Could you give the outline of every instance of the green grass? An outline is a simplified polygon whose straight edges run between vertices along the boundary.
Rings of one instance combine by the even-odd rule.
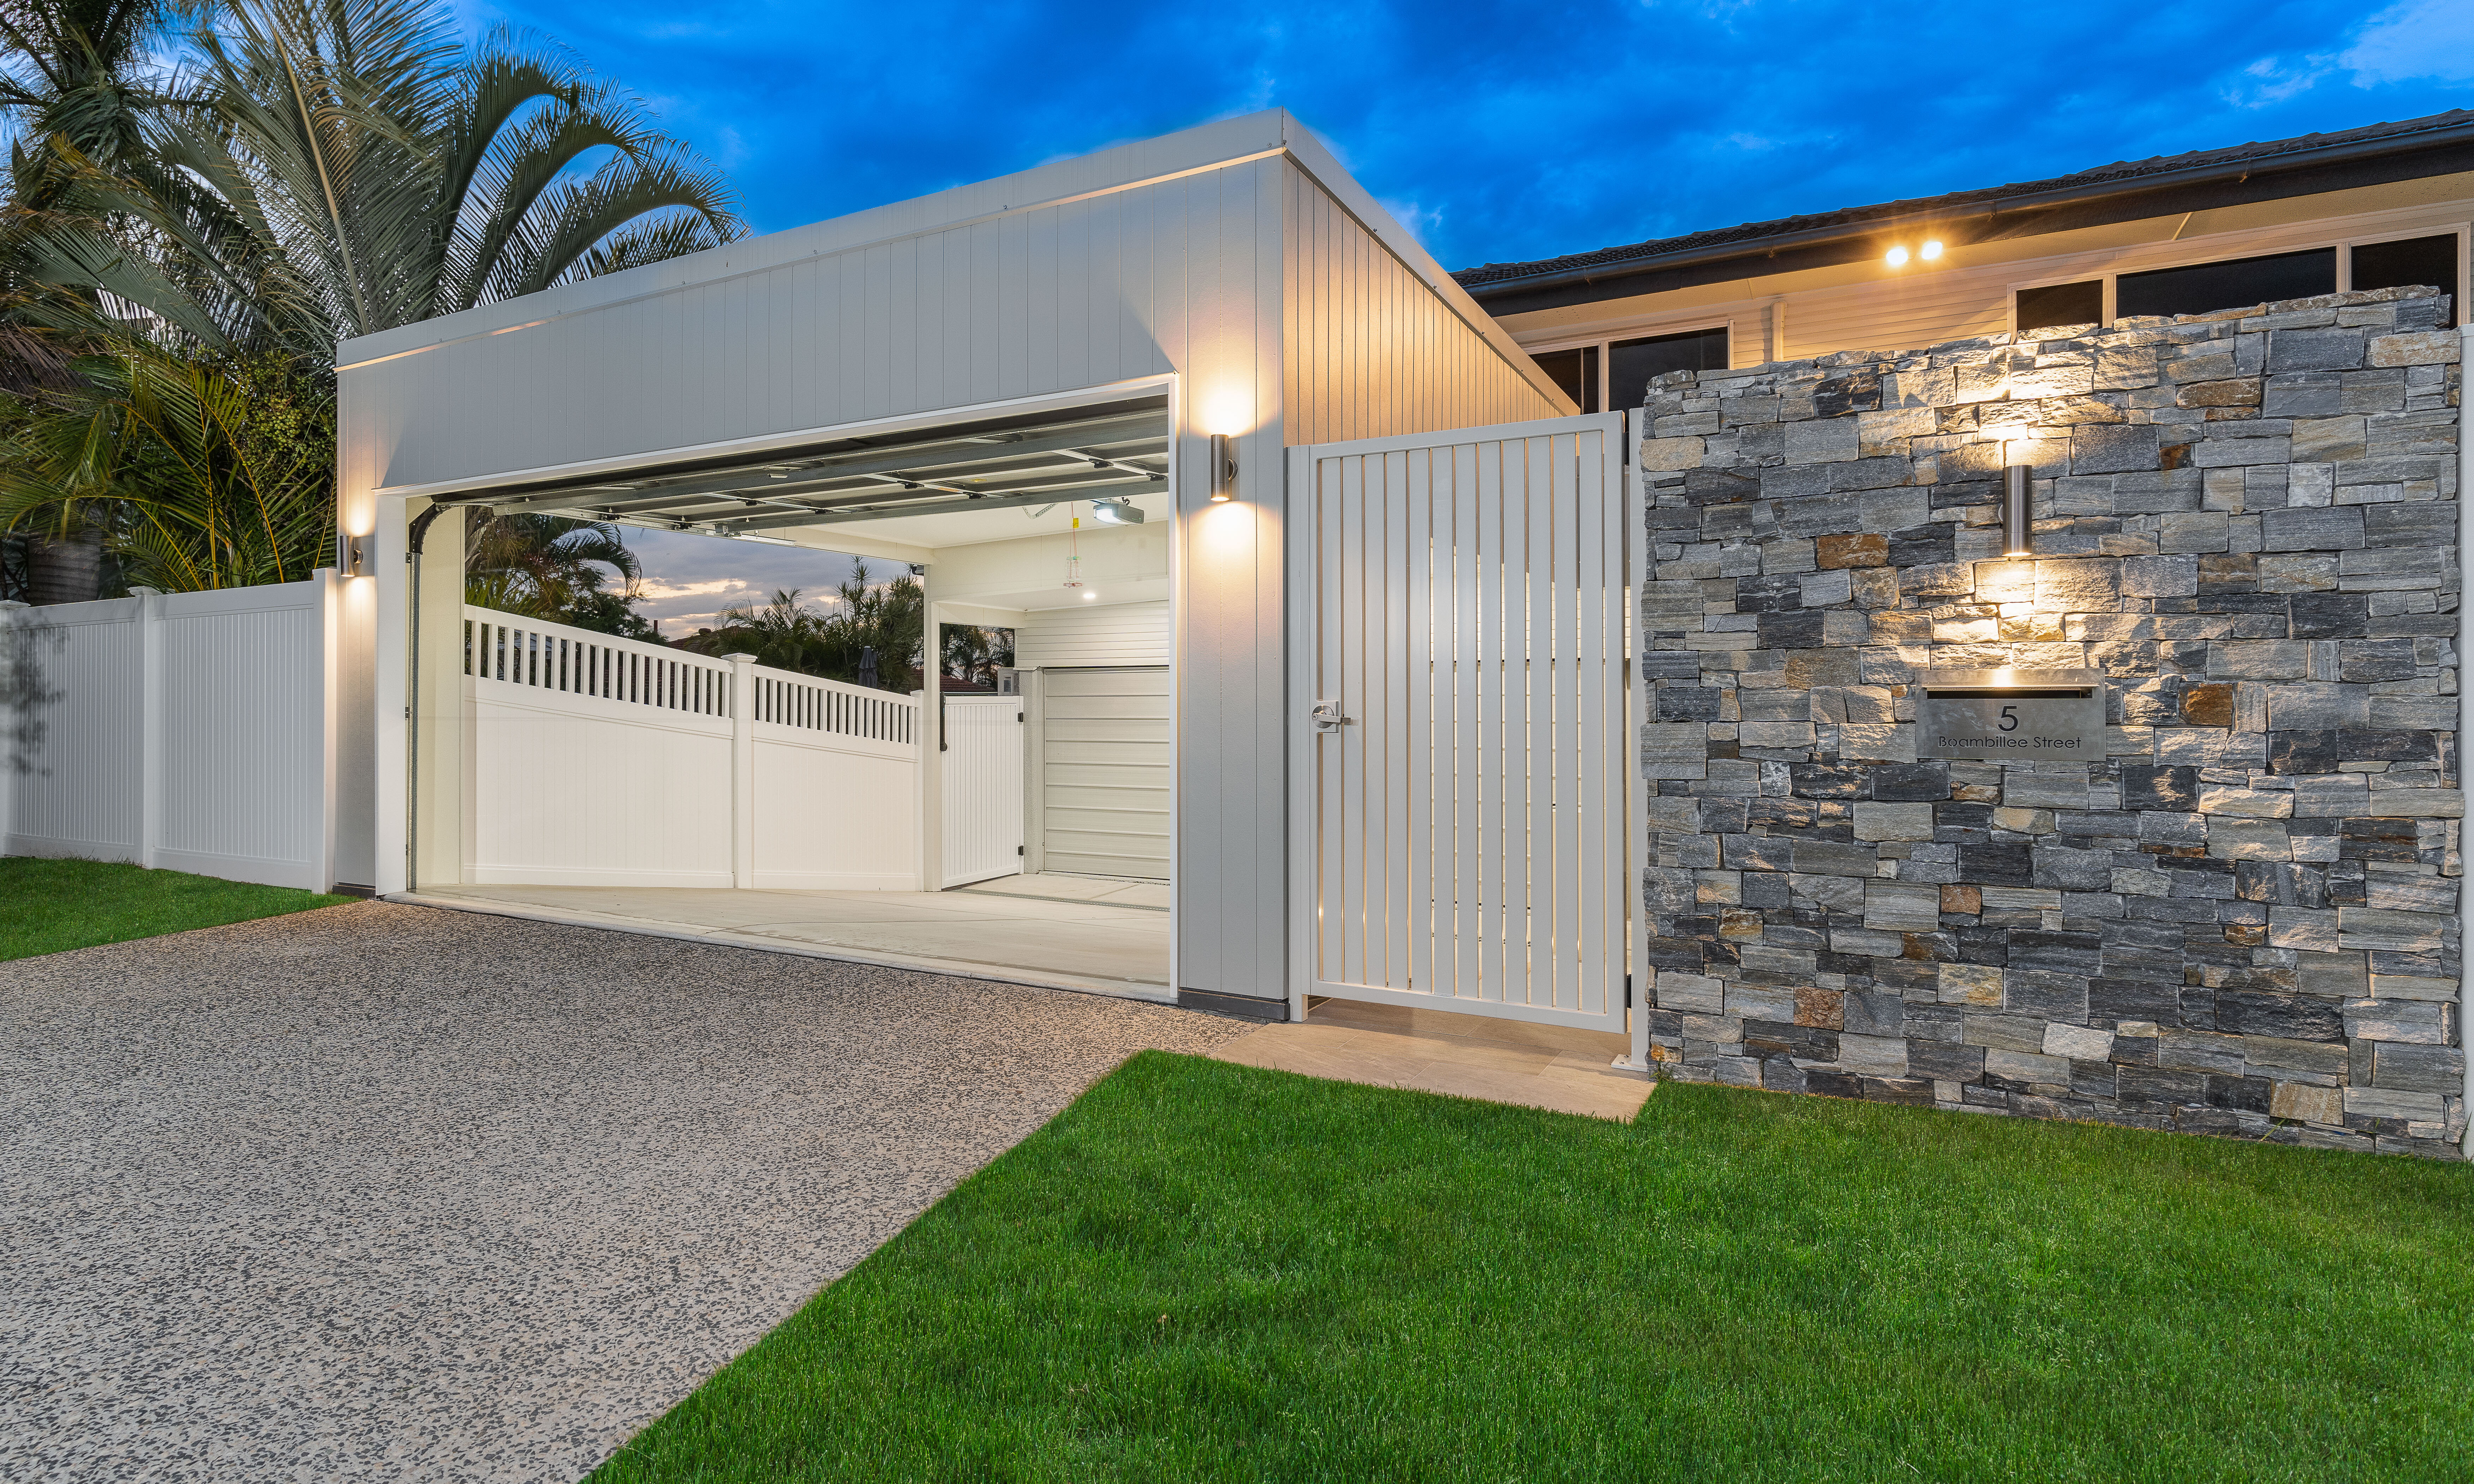
[[[1631,1127],[1146,1053],[958,1190],[635,1440],[592,1483],[647,1479],[1994,1480],[2440,1479],[2474,1477],[2474,1170],[2456,1166],[1669,1084]]]
[[[244,883],[119,863],[0,856],[0,961],[292,913],[348,901],[349,898]]]

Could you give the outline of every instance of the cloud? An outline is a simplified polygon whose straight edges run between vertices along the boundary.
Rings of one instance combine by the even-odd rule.
[[[2474,7],[2463,0],[2406,0],[2367,19],[2351,47],[2336,59],[2339,64],[2351,71],[2357,86],[2428,79],[2454,81],[2474,80]]]
[[[723,609],[769,601],[777,590],[799,589],[804,601],[818,602],[856,572],[857,559],[839,553],[677,533],[623,528],[622,536],[643,568],[641,614],[661,624],[664,634],[675,638],[715,624]],[[870,574],[882,576],[890,564],[873,561]]]

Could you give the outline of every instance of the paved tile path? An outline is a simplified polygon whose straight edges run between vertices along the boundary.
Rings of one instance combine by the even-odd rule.
[[[1135,1048],[1207,1051],[1247,1027],[1149,1004],[376,902],[0,965],[0,1480],[574,1479],[986,1160],[1017,1141]]]

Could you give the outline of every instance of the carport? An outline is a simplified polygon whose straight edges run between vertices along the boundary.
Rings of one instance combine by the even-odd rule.
[[[706,904],[678,932],[745,929],[741,899],[800,894],[851,912],[974,894],[1025,913],[1150,913],[1165,930],[1157,997],[1277,1018],[1334,988],[1308,944],[1327,916],[1320,880],[1316,735],[1406,749],[1413,706],[1383,713],[1380,679],[1354,728],[1314,729],[1319,634],[1339,633],[1326,566],[1348,542],[1312,532],[1316,469],[1434,467],[1444,430],[1486,428],[1491,533],[1538,516],[1515,553],[1470,524],[1455,572],[1501,590],[1452,634],[1353,631],[1361,650],[1421,655],[1416,686],[1496,706],[1559,665],[1620,686],[1621,645],[1563,640],[1624,586],[1614,419],[1572,419],[1564,395],[1293,118],[1274,109],[352,341],[339,356],[346,524],[378,584],[379,798],[379,890],[488,896],[520,912],[556,893],[603,892],[613,916],[654,917],[626,892],[693,894]],[[1025,682],[1017,697],[963,698],[894,697],[538,632],[462,606],[462,516],[474,506],[549,511],[740,539],[791,542],[910,563],[925,586],[931,622],[1013,627]],[[1537,705],[1536,746],[1596,759],[1623,715],[1576,680]],[[1477,902],[1403,868],[1376,908],[1427,933],[1473,930]],[[1546,783],[1497,853],[1557,860],[1557,811],[1597,807],[1604,836],[1608,798]],[[1346,601],[1411,602],[1413,555],[1402,525],[1347,560],[1393,563],[1395,579]],[[1053,974],[1029,934],[972,928],[978,964]],[[1368,994],[1431,998],[1405,945]],[[1623,1009],[1602,987],[1544,1017],[1602,1028]],[[586,724],[639,725],[662,761],[591,741]],[[1515,1015],[1497,974],[1480,994],[1472,955],[1460,1008]],[[1010,818],[1019,839],[1016,875],[971,822]],[[1623,956],[1620,891],[1612,931],[1556,952]],[[1486,658],[1453,657],[1481,618],[1497,636]],[[1415,812],[1400,795],[1367,830],[1406,829]],[[1531,942],[1533,906],[1488,930]],[[1417,539],[1451,544],[1449,519]]]

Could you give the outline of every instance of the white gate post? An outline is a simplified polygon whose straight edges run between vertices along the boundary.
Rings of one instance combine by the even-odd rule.
[[[754,774],[755,656],[735,653],[728,657],[732,663],[730,693],[732,730],[733,885],[740,890],[755,887]]]
[[[162,594],[150,587],[139,586],[131,588],[137,601],[141,658],[137,716],[140,744],[139,778],[140,815],[137,864],[150,871],[158,866],[163,807],[163,730],[166,718],[161,697],[165,682],[162,648]]]

